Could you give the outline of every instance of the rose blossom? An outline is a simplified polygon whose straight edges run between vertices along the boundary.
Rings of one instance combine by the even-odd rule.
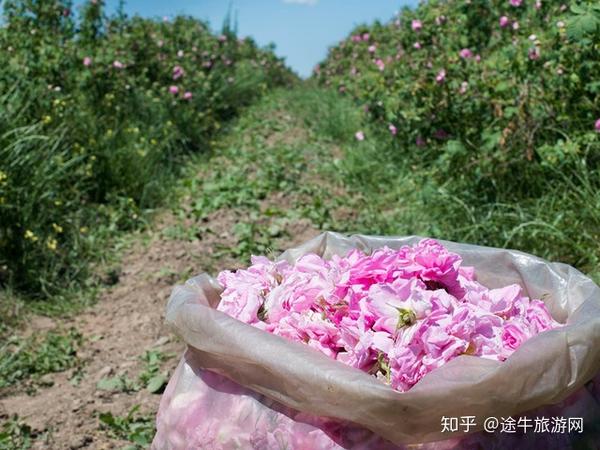
[[[467,48],[462,48],[464,49],[460,50],[459,55],[461,58],[466,59],[470,58],[474,55],[473,54],[471,50]]]
[[[436,77],[436,82],[439,84],[443,83],[445,81],[446,75],[446,71],[443,69],[439,71]]]
[[[503,362],[525,341],[536,334],[560,326],[551,316],[544,302],[525,297],[520,286],[515,284],[491,290],[477,282],[474,268],[462,265],[462,258],[433,239],[424,239],[412,246],[404,246],[396,250],[384,247],[367,254],[355,249],[342,256],[333,255],[327,260],[315,254],[307,254],[298,258],[294,264],[253,256],[249,269],[222,272],[216,277],[224,289],[217,309],[260,329],[293,341],[301,342],[333,359],[369,373],[398,391],[407,391],[433,370],[461,355],[466,354]]]

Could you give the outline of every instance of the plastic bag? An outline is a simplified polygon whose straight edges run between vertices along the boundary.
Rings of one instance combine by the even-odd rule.
[[[591,428],[600,421],[600,376],[590,382],[600,371],[600,288],[574,268],[560,263],[551,263],[521,252],[441,241],[448,249],[461,255],[465,265],[475,266],[478,281],[491,289],[518,282],[529,297],[544,299],[553,317],[566,326],[539,334],[527,341],[503,363],[463,354],[427,375],[408,392],[399,393],[364,372],[344,365],[304,345],[264,332],[215,310],[221,289],[215,279],[203,274],[174,289],[167,308],[167,321],[189,346],[163,395],[157,418],[157,432],[153,444],[154,449],[229,449],[239,448],[276,449],[405,448],[405,444],[422,444],[410,448],[444,449],[483,445],[487,448],[523,447],[566,448],[577,442],[600,442],[599,431]],[[311,252],[327,257],[357,248],[367,252],[383,246],[394,248],[417,243],[420,237],[373,237],[357,235],[348,238],[335,233],[325,233],[296,248],[286,251],[280,257],[292,262],[302,255]],[[584,420],[584,432],[528,433],[479,432],[489,416],[500,419],[525,414],[531,417],[578,417]],[[473,416],[467,435],[464,428],[451,432],[443,429],[442,418],[460,418]]]

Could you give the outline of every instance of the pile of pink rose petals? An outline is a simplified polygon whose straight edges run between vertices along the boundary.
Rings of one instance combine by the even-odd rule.
[[[376,250],[369,256],[355,249],[344,257],[335,256],[328,260],[314,254],[304,255],[293,265],[283,261],[274,262],[264,257],[253,257],[251,266],[244,270],[220,272],[217,279],[224,287],[218,309],[239,320],[271,333],[296,341],[302,342],[343,363],[372,374],[398,391],[407,391],[428,373],[456,357],[465,354],[503,361],[525,341],[538,333],[561,326],[551,316],[543,302],[524,296],[519,285],[514,284],[498,289],[489,289],[476,282],[474,268],[461,266],[462,259],[433,239],[424,239],[414,246],[406,246],[396,250],[385,248]]]

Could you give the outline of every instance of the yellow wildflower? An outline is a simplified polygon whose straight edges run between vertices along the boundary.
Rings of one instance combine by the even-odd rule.
[[[26,230],[24,235],[26,240],[27,239],[30,240],[34,242],[38,240],[38,237],[30,230]]]
[[[4,182],[8,177],[6,173],[2,171],[0,171],[0,183]]]
[[[52,122],[52,117],[48,115],[44,115],[46,116],[43,116],[42,120],[44,124],[48,124]]]
[[[83,226],[85,227],[80,227],[80,231],[83,235],[84,234],[88,232],[88,227],[87,227]]]
[[[47,246],[49,250],[55,251],[57,247],[57,240],[53,238],[52,238],[47,241]]]
[[[55,223],[53,223],[52,226],[55,232],[58,233],[62,233],[63,231],[63,227]]]

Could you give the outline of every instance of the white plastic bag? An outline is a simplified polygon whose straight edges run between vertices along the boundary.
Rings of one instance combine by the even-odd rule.
[[[157,433],[152,447],[158,449],[229,449],[239,448],[274,449],[403,448],[404,444],[420,444],[419,448],[441,449],[483,445],[487,448],[529,448],[533,445],[548,448],[567,448],[574,442],[600,442],[600,430],[590,430],[594,423],[600,423],[600,378],[590,381],[600,370],[600,288],[577,270],[564,264],[552,263],[520,252],[441,241],[451,251],[461,255],[466,265],[475,267],[478,281],[492,289],[518,282],[529,297],[544,299],[553,317],[566,326],[539,334],[526,342],[503,363],[463,354],[427,375],[408,392],[397,392],[365,373],[333,360],[307,346],[264,332],[215,310],[221,289],[215,279],[203,274],[174,289],[167,308],[167,320],[189,347],[165,391],[157,418]],[[451,433],[443,430],[442,417],[474,416],[472,431],[479,431],[488,417],[505,418],[525,413],[533,418],[550,414],[583,418],[585,433],[523,433],[465,434],[464,429]],[[285,252],[280,256],[292,262],[305,253],[316,253],[326,258],[357,247],[366,252],[384,246],[396,248],[417,243],[418,237],[373,237],[357,235],[349,238],[335,233],[324,233],[299,247]]]

